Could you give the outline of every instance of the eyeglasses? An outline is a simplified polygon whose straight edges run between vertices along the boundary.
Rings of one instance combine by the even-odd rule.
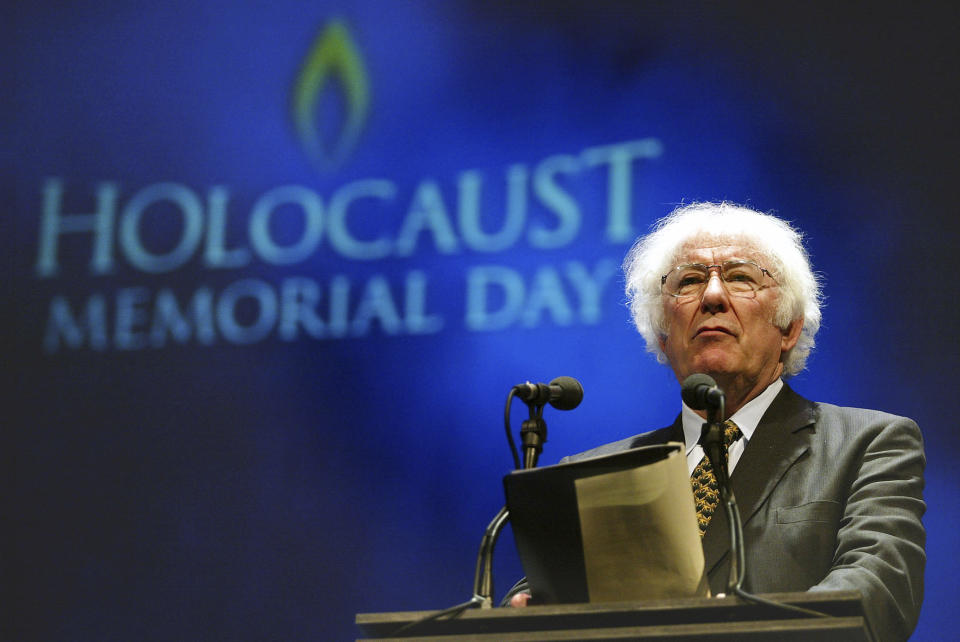
[[[715,268],[719,269],[719,275],[729,294],[736,296],[748,296],[766,287],[762,282],[765,275],[773,279],[769,271],[752,261],[740,260],[730,260],[717,265],[690,264],[680,265],[661,277],[661,293],[678,298],[686,298],[699,297],[705,289],[710,277],[710,271]]]

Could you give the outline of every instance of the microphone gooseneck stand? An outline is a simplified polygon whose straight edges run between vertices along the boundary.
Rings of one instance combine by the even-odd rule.
[[[480,608],[492,608],[494,595],[492,566],[493,551],[500,533],[509,521],[509,512],[504,506],[489,524],[480,545],[476,567],[473,599],[478,601]],[[547,427],[542,417],[544,407],[550,397],[534,399],[524,399],[529,411],[529,418],[521,424],[521,441],[523,445],[523,469],[535,468],[543,446],[546,441]],[[519,468],[519,458],[517,454],[510,427],[510,414],[511,402],[517,391],[516,387],[509,392],[505,410],[505,427],[516,467]]]
[[[560,377],[549,385],[528,383],[513,387],[508,394],[504,416],[506,435],[516,469],[520,469],[520,461],[510,426],[510,412],[512,399],[518,395],[528,406],[530,417],[521,424],[521,436],[524,452],[523,469],[535,468],[543,446],[546,441],[547,427],[542,417],[544,407],[548,402],[560,409],[571,409],[578,405],[583,396],[579,382],[568,377]],[[445,617],[456,617],[469,608],[492,609],[494,592],[493,581],[493,551],[500,534],[509,521],[509,511],[505,505],[494,517],[488,525],[480,544],[476,563],[472,597],[468,601],[461,603],[406,624],[396,630],[393,635],[397,636],[420,624]]]
[[[742,586],[746,565],[741,517],[730,482],[729,475],[728,460],[726,454],[727,448],[723,442],[725,407],[725,399],[721,392],[716,399],[706,402],[707,422],[702,425],[701,443],[717,478],[720,500],[724,507],[728,520],[730,545],[730,565],[727,586],[728,593],[755,603],[799,613],[814,617],[831,617],[830,615],[814,610],[769,600],[745,591]]]

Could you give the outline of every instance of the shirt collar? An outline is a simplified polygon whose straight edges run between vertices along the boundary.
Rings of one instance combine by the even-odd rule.
[[[750,440],[762,417],[784,385],[782,380],[778,378],[756,397],[743,406],[731,418],[740,429],[746,442]],[[687,455],[699,443],[704,420],[683,402],[681,415]]]

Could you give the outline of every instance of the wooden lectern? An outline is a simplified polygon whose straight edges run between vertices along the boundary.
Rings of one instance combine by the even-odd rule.
[[[569,604],[534,606],[523,608],[472,609],[464,612],[457,618],[423,622],[396,636],[397,629],[434,612],[359,613],[356,622],[366,640],[470,640],[479,641],[613,640],[728,641],[798,641],[872,642],[873,638],[865,618],[860,593],[853,591],[765,594],[765,598],[818,611],[833,617],[808,617],[782,609],[751,603],[736,597],[692,598],[597,604]]]

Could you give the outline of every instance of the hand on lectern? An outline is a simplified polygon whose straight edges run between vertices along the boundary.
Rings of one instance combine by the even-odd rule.
[[[531,597],[531,594],[527,592],[520,592],[511,597],[509,604],[512,607],[526,607],[528,602]]]

